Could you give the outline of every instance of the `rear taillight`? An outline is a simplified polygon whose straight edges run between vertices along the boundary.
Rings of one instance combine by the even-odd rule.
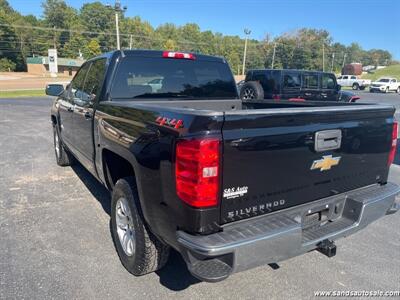
[[[397,143],[398,133],[398,122],[395,121],[393,124],[392,135],[392,142],[390,151],[389,155],[388,164],[389,167],[393,162],[396,154]]]
[[[195,60],[196,58],[193,54],[189,53],[175,52],[168,51],[164,51],[162,56],[164,57],[162,58],[167,58],[184,59]]]
[[[215,206],[218,202],[220,174],[220,139],[194,139],[192,140],[182,140],[177,142],[176,151],[175,174],[177,194],[181,200],[193,207],[199,208]]]

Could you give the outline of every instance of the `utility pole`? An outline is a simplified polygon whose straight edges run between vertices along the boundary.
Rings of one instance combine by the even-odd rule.
[[[55,50],[57,48],[56,43],[56,28],[54,25],[53,30],[54,28],[53,40],[53,44]]]
[[[334,64],[335,53],[333,51],[332,56],[331,71],[332,72],[333,72],[333,68]]]
[[[245,44],[244,51],[243,62],[242,71],[242,75],[244,75],[245,71],[246,60],[247,50],[247,46],[248,36],[249,36],[251,32],[252,31],[248,29],[244,29],[245,37]]]
[[[325,45],[323,42],[323,47],[322,51],[323,49],[323,53],[322,64],[323,64],[322,69],[323,73],[325,70]]]
[[[343,59],[342,68],[343,68],[345,64],[345,60],[347,55],[347,53],[344,53]]]
[[[271,69],[275,68],[274,67],[275,54],[276,50],[276,43],[274,43],[273,51],[273,55],[272,60]]]
[[[127,8],[126,6],[122,7],[121,6],[120,0],[116,0],[113,8],[111,5],[107,5],[107,6],[115,11],[115,15],[116,33],[117,45],[117,49],[120,50],[120,44],[119,25],[119,13],[120,13],[124,12]]]
[[[131,33],[130,38],[129,48],[131,51],[132,47],[132,35]]]

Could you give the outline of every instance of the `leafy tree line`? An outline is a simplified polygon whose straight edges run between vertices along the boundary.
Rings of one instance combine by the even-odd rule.
[[[16,70],[20,71],[26,69],[26,57],[43,55],[47,56],[47,49],[56,47],[60,57],[68,57],[73,58],[82,57],[86,59],[101,53],[115,49],[116,43],[114,11],[100,2],[86,3],[78,10],[68,6],[64,0],[47,0],[42,3],[43,17],[39,18],[32,15],[23,16],[13,9],[6,0],[0,0],[0,70]],[[356,43],[346,46],[333,40],[328,31],[304,28],[273,38],[267,35],[263,40],[249,39],[248,46],[246,69],[255,68],[270,68],[273,63],[274,68],[290,68],[335,71],[339,71],[343,63],[360,62],[366,65],[386,65],[392,63],[392,56],[388,51],[380,49],[364,50]],[[197,24],[191,23],[181,26],[177,26],[171,23],[166,23],[155,28],[149,23],[138,17],[127,17],[120,13],[121,48],[162,49],[198,52],[205,54],[224,56],[228,61],[234,73],[238,75],[241,71],[244,47],[244,39],[238,36],[229,36],[207,30],[202,32]]]

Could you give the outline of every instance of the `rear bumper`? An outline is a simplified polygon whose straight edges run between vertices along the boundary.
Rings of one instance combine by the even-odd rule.
[[[399,210],[399,204],[395,202],[395,197],[400,191],[400,187],[392,183],[381,186],[377,184],[330,197],[267,215],[226,225],[221,232],[205,236],[195,236],[181,231],[177,231],[177,238],[181,248],[180,250],[192,274],[203,281],[218,281],[224,279],[234,272],[238,272],[265,264],[275,263],[307,252],[318,248],[322,241],[333,241],[341,237],[345,237],[358,231],[387,214],[392,214]],[[307,215],[313,214],[322,210],[328,221],[324,221],[310,226],[306,224]]]

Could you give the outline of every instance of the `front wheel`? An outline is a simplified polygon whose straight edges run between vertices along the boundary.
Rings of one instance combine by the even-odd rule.
[[[389,87],[386,87],[385,92],[386,93],[390,92],[389,91]]]
[[[54,146],[56,161],[59,166],[68,166],[72,165],[73,161],[74,158],[72,156],[64,146],[60,138],[59,131],[57,125],[53,125]]]
[[[162,268],[168,260],[169,254],[169,247],[155,237],[150,231],[145,223],[138,199],[138,194],[136,185],[133,177],[128,177],[118,180],[114,187],[112,196],[111,219],[111,223],[112,235],[117,252],[124,267],[131,273],[137,276],[144,275],[153,272]]]
[[[354,83],[352,86],[353,91],[354,90],[358,90],[359,88],[359,84],[358,83]]]

